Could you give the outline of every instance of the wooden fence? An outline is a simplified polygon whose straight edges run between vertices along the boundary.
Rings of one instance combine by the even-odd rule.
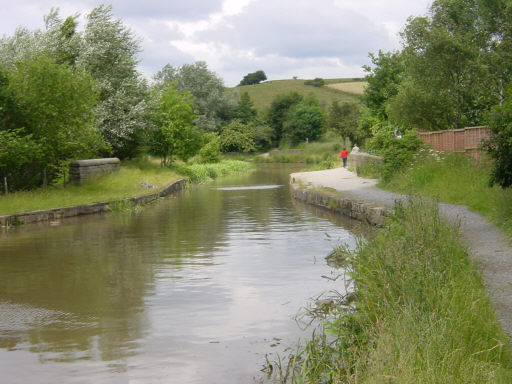
[[[460,129],[426,132],[418,132],[418,137],[425,143],[431,146],[435,151],[454,152],[465,152],[472,156],[475,160],[479,161],[483,151],[480,147],[482,141],[489,138],[489,131],[488,127],[482,126],[470,127]]]

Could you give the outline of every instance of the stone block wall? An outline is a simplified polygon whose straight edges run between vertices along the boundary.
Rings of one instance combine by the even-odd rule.
[[[354,153],[350,153],[348,158],[349,164],[349,166],[355,169],[360,165],[365,164],[371,161],[378,165],[381,165],[382,161],[381,157],[362,152],[358,152]]]
[[[69,168],[69,176],[70,182],[79,184],[85,182],[103,174],[117,172],[120,168],[120,160],[117,158],[104,158],[98,159],[77,160],[70,163]]]
[[[291,191],[292,197],[303,202],[329,210],[357,220],[365,222],[370,225],[380,227],[384,226],[385,222],[385,218],[391,216],[392,209],[388,207],[377,206],[373,204],[356,200],[356,199],[328,194],[321,191],[312,190],[294,183],[291,181]]]

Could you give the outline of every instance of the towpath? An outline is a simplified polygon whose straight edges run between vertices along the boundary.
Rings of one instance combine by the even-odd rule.
[[[496,227],[479,214],[471,211],[465,206],[439,203],[440,213],[451,223],[459,227],[461,238],[474,262],[479,267],[481,271],[499,320],[504,330],[512,337],[512,248],[504,234]],[[404,196],[380,189],[376,186],[377,180],[359,178],[355,173],[342,168],[320,171],[295,173],[290,176],[297,181],[316,187],[328,187],[338,190],[344,197],[363,202],[372,203],[384,206],[393,206],[395,201],[406,197]]]

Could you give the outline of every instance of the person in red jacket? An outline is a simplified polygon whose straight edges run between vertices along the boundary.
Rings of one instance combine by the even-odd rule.
[[[347,164],[348,152],[346,149],[347,148],[343,148],[340,154],[340,158],[342,159],[343,163],[343,167],[346,167]]]

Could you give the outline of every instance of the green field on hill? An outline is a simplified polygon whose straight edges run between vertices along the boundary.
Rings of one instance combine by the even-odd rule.
[[[359,102],[357,94],[345,92],[327,85],[342,83],[354,83],[356,79],[348,78],[350,79],[325,79],[326,86],[320,87],[316,87],[304,84],[305,79],[277,80],[268,81],[260,84],[234,87],[229,89],[230,92],[238,92],[241,94],[246,91],[253,101],[256,109],[260,112],[266,110],[277,95],[294,91],[302,95],[305,95],[311,92],[317,96],[322,106],[326,108],[335,100],[341,103],[348,102]]]

